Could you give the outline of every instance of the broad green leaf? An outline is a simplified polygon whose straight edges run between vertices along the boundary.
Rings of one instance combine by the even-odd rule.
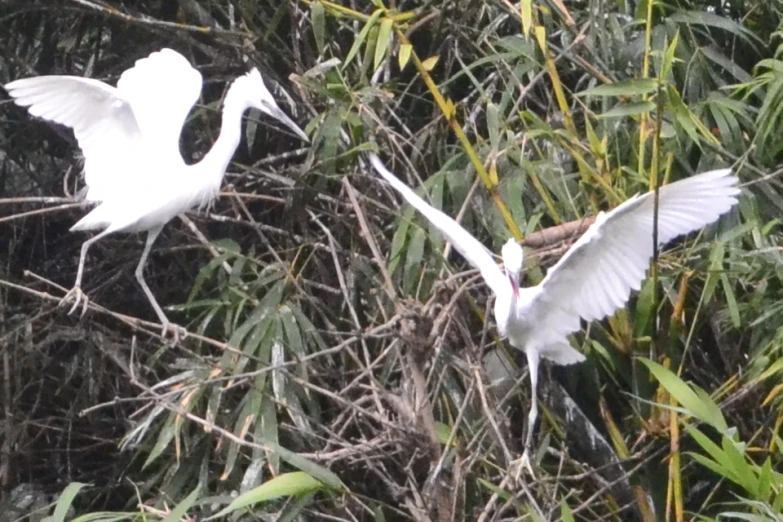
[[[573,514],[570,508],[564,499],[561,503],[561,518],[563,522],[575,522]]]
[[[522,0],[520,4],[520,15],[522,23],[523,32],[523,36],[527,37],[530,33],[530,29],[532,25],[532,0]]]
[[[656,104],[648,100],[643,100],[645,101],[632,102],[616,106],[608,111],[599,115],[600,118],[605,118],[621,117],[637,115],[648,113],[656,109]]]
[[[175,424],[176,414],[170,413],[163,427],[160,432],[155,445],[148,456],[141,469],[144,469],[156,459],[172,441],[178,429],[176,422]]]
[[[492,151],[496,153],[499,149],[500,139],[500,121],[498,107],[493,102],[488,102],[486,111],[487,127],[490,139],[490,144]]]
[[[322,466],[318,465],[307,459],[271,441],[263,440],[264,444],[284,461],[302,471],[316,480],[335,490],[340,490],[344,489],[343,483],[335,473]]]
[[[299,471],[280,475],[253,489],[239,496],[225,508],[215,515],[206,520],[212,520],[234,512],[240,509],[263,502],[283,497],[298,496],[326,488],[323,484],[306,473]]]
[[[437,63],[439,59],[438,55],[428,58],[422,62],[422,66],[424,70],[429,72],[430,71],[434,68]]]
[[[136,520],[138,516],[138,512],[95,512],[83,515],[71,520],[70,522],[113,522],[132,521]]]
[[[773,363],[759,376],[758,381],[760,382],[765,380],[779,372],[783,370],[783,358],[779,358]]]
[[[42,522],[64,522],[66,516],[68,511],[71,506],[74,499],[81,489],[88,485],[87,484],[76,482],[72,482],[67,486],[60,495],[56,504],[55,509],[53,514],[42,519]]]
[[[755,497],[760,499],[763,501],[768,501],[773,491],[774,473],[772,467],[772,461],[770,457],[767,457],[759,470],[757,485],[757,489],[754,493]]]
[[[399,49],[398,60],[400,70],[404,70],[411,56],[412,50],[412,44],[401,44]]]
[[[641,362],[646,366],[659,382],[678,402],[682,406],[694,416],[716,428],[720,433],[724,433],[729,429],[718,406],[708,397],[700,397],[692,388],[669,369],[655,362],[645,358],[640,358]]]
[[[312,4],[311,11],[311,16],[315,41],[319,54],[323,53],[325,45],[325,11],[323,3],[319,0],[317,0]]]
[[[696,428],[686,423],[684,426],[685,430],[708,455],[715,461],[718,466],[723,468],[727,467],[729,463],[728,460],[720,446],[719,446]]]
[[[737,22],[726,16],[722,16],[705,11],[681,11],[671,14],[668,19],[676,23],[699,24],[705,25],[724,30],[747,41],[752,44],[757,44],[762,47],[766,44],[751,31]]]
[[[720,279],[720,274],[723,269],[723,260],[725,253],[725,244],[721,242],[715,242],[710,252],[709,261],[709,270],[703,293],[705,302],[709,302],[712,298],[716,287]]]
[[[721,280],[727,307],[729,311],[729,315],[735,328],[740,328],[741,324],[740,312],[738,306],[732,286],[726,273],[724,271],[719,275]]]
[[[730,480],[731,482],[738,483],[736,479],[731,472],[714,461],[700,454],[693,452],[686,452],[685,454],[692,458],[701,465],[710,470],[720,477]]]
[[[364,27],[363,27],[348,53],[343,66],[343,71],[345,70],[358,52],[365,41],[369,32],[376,24],[378,20],[383,13],[383,10],[377,9],[370,17]]]
[[[198,497],[200,487],[198,487],[192,492],[167,514],[165,518],[163,518],[161,522],[179,522],[193,505]]]
[[[740,445],[723,435],[722,440],[722,448],[728,460],[728,469],[736,478],[737,483],[741,485],[747,491],[754,494],[758,488],[758,481],[754,471],[745,456],[744,447],[742,443],[742,451],[736,446]]]
[[[644,283],[638,295],[634,321],[633,322],[633,336],[637,339],[641,337],[647,333],[651,321],[654,316],[655,307],[654,298],[654,283],[652,278],[647,278]]]
[[[230,252],[224,252],[218,257],[213,259],[205,266],[200,270],[195,279],[187,301],[187,305],[192,305],[196,296],[198,295],[205,282],[214,276],[215,272],[222,266],[224,262],[228,261],[236,256],[236,253]]]
[[[679,30],[675,34],[675,35],[667,49],[663,62],[660,76],[662,81],[666,81],[668,77],[674,62],[675,58],[675,54],[679,40]]]
[[[374,59],[374,70],[376,70],[380,65],[383,59],[385,58],[389,43],[393,26],[393,20],[390,18],[384,18],[381,22],[376,45]]]
[[[279,432],[276,405],[271,401],[263,401],[261,414],[257,422],[256,433],[261,435],[263,440],[272,442],[278,445],[279,441]],[[280,458],[278,453],[274,452],[268,452],[267,455],[272,472],[276,474],[280,472]]]
[[[657,87],[657,80],[650,78],[640,78],[594,87],[577,93],[578,96],[630,96],[634,95],[647,94],[655,91]]]
[[[682,130],[684,130],[694,144],[701,148],[701,141],[698,133],[690,117],[690,112],[681,99],[675,88],[671,85],[667,85],[667,92],[669,100],[669,105],[674,113],[676,122]]]
[[[408,238],[408,232],[411,226],[411,221],[415,213],[415,209],[411,207],[405,210],[402,216],[399,220],[399,224],[393,236],[390,249],[388,269],[391,275],[394,275],[403,255],[405,246]]]
[[[740,82],[748,82],[752,80],[752,76],[745,71],[739,64],[726,56],[715,47],[711,46],[704,46],[699,48],[699,52],[707,58],[730,74]]]
[[[420,227],[415,227],[412,231],[405,258],[405,270],[404,287],[406,294],[412,294],[418,283],[419,276],[421,272],[425,246],[427,235],[424,229]]]

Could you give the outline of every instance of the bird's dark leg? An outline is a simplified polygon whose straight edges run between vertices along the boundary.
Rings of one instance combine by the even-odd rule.
[[[98,240],[111,233],[111,231],[104,231],[85,241],[82,245],[76,280],[74,285],[61,300],[58,306],[62,306],[72,300],[74,301],[72,306],[68,312],[69,315],[73,313],[82,302],[82,317],[86,312],[89,300],[85,294],[81,291],[81,285],[87,252],[90,246]]]
[[[136,278],[157,315],[162,325],[162,335],[164,338],[170,329],[172,333],[174,342],[178,342],[179,338],[179,327],[170,322],[155,298],[147,284],[144,278],[143,271],[147,261],[148,256],[152,246],[162,229],[162,227],[157,227],[148,231],[145,247],[135,271]]]

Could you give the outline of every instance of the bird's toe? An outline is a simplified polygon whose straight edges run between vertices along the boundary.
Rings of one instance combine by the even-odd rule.
[[[536,478],[529,452],[526,449],[520,458],[511,462],[509,471],[517,482],[519,482],[524,472],[527,472],[534,479]]]

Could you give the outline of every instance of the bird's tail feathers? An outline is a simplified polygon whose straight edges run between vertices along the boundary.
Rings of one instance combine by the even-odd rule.
[[[569,365],[582,362],[587,358],[583,354],[572,347],[568,344],[564,343],[549,345],[539,350],[541,356],[559,365]]]
[[[86,215],[71,227],[69,231],[84,231],[102,229],[107,228],[111,222],[107,213],[107,209],[102,206],[104,205],[99,205]]]

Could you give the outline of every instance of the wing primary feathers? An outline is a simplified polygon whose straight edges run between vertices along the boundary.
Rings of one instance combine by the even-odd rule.
[[[570,327],[579,323],[566,320],[562,313],[586,320],[600,319],[613,313],[628,301],[631,291],[640,289],[653,254],[654,192],[649,192],[631,198],[611,211],[598,216],[595,222],[585,233],[547,273],[527,311],[532,321],[541,331],[556,330],[564,336],[571,332]],[[741,191],[737,186],[739,180],[730,169],[721,169],[693,176],[661,187],[659,192],[658,229],[659,244],[664,245],[676,237],[692,232],[712,223],[734,206]],[[551,341],[551,334],[541,337]]]

